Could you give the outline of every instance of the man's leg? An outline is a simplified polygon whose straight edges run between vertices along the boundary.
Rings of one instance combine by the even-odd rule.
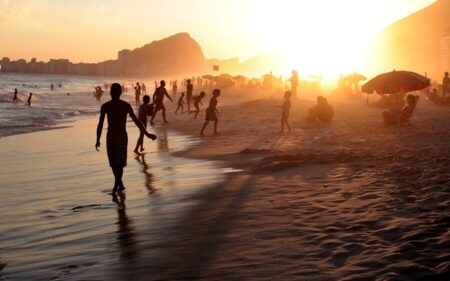
[[[123,167],[119,166],[117,166],[112,168],[115,179],[115,185],[113,191],[114,192],[120,192],[124,190],[125,188],[122,181],[123,171]]]
[[[163,104],[162,106],[162,114],[164,122],[164,123],[168,123],[166,119],[165,108]]]
[[[217,129],[218,124],[218,120],[215,120],[214,123],[214,135],[217,135],[218,134]]]
[[[203,136],[204,135],[204,131],[209,122],[208,120],[206,121],[205,122],[201,130],[201,131],[200,135]]]
[[[156,109],[154,110],[151,118],[150,123],[152,126],[154,124],[153,121],[156,115],[156,113],[160,110],[158,108],[154,108]]]

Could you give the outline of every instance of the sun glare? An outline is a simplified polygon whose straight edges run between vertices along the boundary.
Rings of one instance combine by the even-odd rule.
[[[291,69],[296,69],[304,76],[318,74],[328,79],[335,79],[341,74],[345,74],[355,71],[361,71],[367,68],[366,63],[372,47],[371,38],[374,34],[388,24],[388,19],[383,15],[380,6],[375,5],[364,7],[368,3],[364,1],[345,1],[348,7],[352,7],[356,9],[343,9],[342,1],[280,1],[263,1],[253,2],[257,7],[249,18],[250,23],[257,36],[257,44],[266,48],[267,52],[280,53],[284,60],[273,71],[282,74],[288,74]],[[372,16],[362,13],[358,13],[354,11],[363,11],[370,9]]]

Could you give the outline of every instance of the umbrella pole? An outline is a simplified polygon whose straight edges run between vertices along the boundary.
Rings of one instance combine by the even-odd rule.
[[[366,104],[370,103],[369,102],[369,94],[367,92],[367,95]]]

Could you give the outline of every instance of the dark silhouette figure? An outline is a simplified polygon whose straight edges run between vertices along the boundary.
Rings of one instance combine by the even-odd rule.
[[[290,80],[291,86],[291,92],[295,100],[297,97],[297,90],[299,81],[298,76],[298,75],[297,71],[293,70],[292,73]]]
[[[193,91],[193,84],[192,84],[190,79],[187,80],[186,91],[186,99],[188,108],[188,112],[190,112],[190,107]]]
[[[138,117],[139,121],[142,123],[145,128],[147,128],[147,116],[150,115],[150,117],[153,113],[153,106],[150,102],[150,97],[146,94],[143,98],[143,104],[139,106]],[[135,153],[139,153],[139,149],[140,147],[140,152],[144,151],[143,143],[144,135],[142,131],[141,131],[137,141],[136,146],[134,150]]]
[[[202,91],[199,96],[194,97],[193,99],[194,103],[193,104],[195,108],[195,110],[189,112],[191,113],[195,113],[194,119],[195,117],[195,120],[200,112],[200,105],[202,105],[202,100],[205,96],[206,95],[205,92]]]
[[[53,82],[50,87],[51,91],[55,90],[54,89],[54,87]]]
[[[176,96],[178,87],[177,85],[177,81],[174,81],[172,84],[172,94],[175,99]]]
[[[122,181],[123,169],[127,163],[127,150],[128,138],[126,130],[126,121],[128,113],[141,132],[153,140],[156,140],[156,135],[148,133],[143,125],[135,115],[130,104],[120,99],[120,95],[122,94],[122,89],[119,83],[112,83],[110,90],[111,100],[102,105],[97,130],[97,139],[95,147],[98,152],[100,145],[100,140],[104,121],[106,114],[108,117],[107,150],[109,163],[115,178],[115,183],[113,189],[113,194],[124,191],[125,187]]]
[[[183,108],[184,101],[183,101],[185,94],[183,91],[179,99],[177,104],[177,108],[175,112],[176,115],[179,109],[181,109],[181,113],[184,113],[184,106]]]
[[[160,85],[155,91],[153,96],[154,108],[154,109],[150,123],[151,125],[155,124],[153,122],[157,112],[162,109],[162,114],[164,122],[165,123],[169,123],[166,119],[165,109],[163,101],[165,96],[167,96],[173,103],[173,99],[168,95],[166,88],[165,90],[165,81],[161,79]]]
[[[18,92],[16,87],[14,91],[13,100],[11,100],[15,103],[17,103],[18,99],[18,96],[17,98]]]
[[[291,129],[288,123],[288,120],[290,112],[291,104],[290,99],[292,94],[290,91],[286,91],[285,94],[284,101],[281,107],[282,108],[281,121],[281,128],[280,132],[281,134],[284,133],[284,126],[286,125],[288,132],[291,132]]]
[[[200,135],[202,136],[204,135],[204,131],[206,127],[210,121],[214,122],[214,135],[218,135],[217,128],[218,123],[218,119],[217,114],[218,116],[219,112],[217,109],[217,103],[218,103],[217,99],[220,95],[220,90],[218,89],[214,89],[213,92],[213,96],[210,100],[209,106],[206,110],[206,115],[205,122],[202,127]]]
[[[405,124],[403,123],[409,124],[409,122],[413,114],[418,102],[419,96],[415,96],[411,94],[407,96],[406,101],[406,105],[400,110],[396,109],[392,109],[387,111],[384,111],[382,116],[383,118],[384,124],[387,126],[398,125]]]
[[[137,239],[137,235],[134,230],[133,226],[133,221],[129,219],[126,213],[126,207],[125,202],[126,198],[124,193],[117,194],[113,194],[113,200],[117,205],[117,213],[118,217],[117,224],[118,227],[117,232],[117,241],[119,245],[120,253],[120,260],[121,264],[129,271],[136,263],[139,257],[139,251]],[[129,275],[126,277],[130,277]]]
[[[155,192],[156,191],[154,187],[153,186],[153,176],[150,172],[150,167],[146,161],[145,158],[145,154],[140,154],[135,158],[142,166],[142,172],[144,173],[145,177],[145,181],[146,187],[149,193],[150,194]]]
[[[135,98],[136,106],[139,106],[140,104],[141,87],[139,83],[140,82],[137,82],[135,88],[134,86],[135,92]]]
[[[62,83],[60,81],[59,86],[59,88],[62,88]]]
[[[142,85],[142,93],[146,94],[146,86],[144,82]]]
[[[318,96],[317,99],[318,104],[308,110],[308,116],[304,119],[308,122],[320,121],[325,122],[330,122],[334,116],[334,109],[328,104],[327,99],[321,96]]]
[[[31,106],[31,102],[32,96],[34,94],[30,93],[28,98],[27,101],[26,105],[30,107]]]
[[[450,80],[449,73],[447,72],[445,72],[443,79],[442,86],[443,88],[442,95],[444,99],[446,95],[448,93],[450,93]]]

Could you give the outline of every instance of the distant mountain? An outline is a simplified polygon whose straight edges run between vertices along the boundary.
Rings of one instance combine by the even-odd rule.
[[[0,72],[40,73],[61,74],[94,75],[113,76],[153,76],[172,75],[189,74],[203,72],[207,66],[201,47],[188,33],[179,33],[132,50],[122,50],[118,52],[118,58],[114,60],[110,60],[98,63],[79,63],[75,64],[66,59],[52,59],[48,62],[44,62],[33,59],[28,62],[22,59],[12,62],[9,58],[5,57],[0,61],[1,67]]]
[[[188,33],[180,33],[175,35],[147,44],[142,47],[131,50],[121,50],[118,55],[118,63],[122,72],[129,75],[144,73],[156,73],[161,74],[186,72],[196,72],[204,68],[206,63],[204,55],[200,46]]]
[[[450,42],[450,0],[439,0],[429,6],[389,26],[378,35],[375,42],[379,46],[374,57],[373,65],[378,69],[388,71],[394,69],[406,69],[415,71],[422,74],[427,72],[429,76],[437,79],[442,77],[444,70],[448,71],[450,64],[449,56]]]

